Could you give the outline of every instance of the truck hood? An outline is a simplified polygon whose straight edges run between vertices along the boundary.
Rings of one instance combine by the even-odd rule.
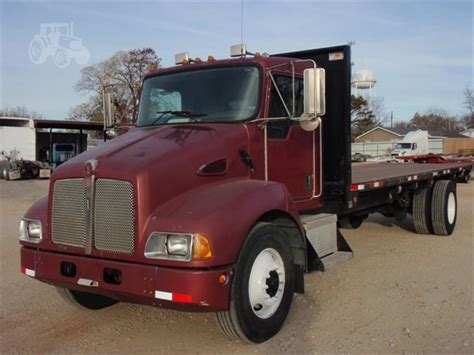
[[[60,179],[84,178],[85,163],[91,159],[98,160],[94,176],[98,179],[110,179],[130,181],[133,185],[134,195],[136,230],[139,244],[141,244],[145,228],[153,214],[159,207],[176,197],[200,186],[216,182],[223,179],[240,178],[249,176],[249,170],[240,156],[239,149],[248,149],[248,134],[244,125],[230,124],[194,124],[184,125],[177,125],[157,127],[137,128],[103,145],[81,154],[61,165],[52,175],[50,192],[54,190],[54,182]],[[206,175],[199,172],[201,167],[222,159],[228,160],[225,167]],[[50,194],[50,207],[52,204],[52,194]],[[48,215],[51,220],[51,207]]]
[[[244,125],[228,124],[182,124],[173,125],[136,128],[121,136],[75,157],[58,167],[52,177],[52,181],[59,179],[83,177],[85,163],[90,160],[97,160],[98,164],[95,171],[96,178],[110,178],[129,181],[138,184],[148,183],[152,186],[158,186],[162,192],[166,188],[168,194],[175,194],[197,184],[207,183],[216,179],[210,176],[201,176],[197,174],[198,169],[205,164],[221,159],[227,159],[228,167],[226,175],[240,176],[249,172],[239,156],[239,149],[248,149],[248,136]]]

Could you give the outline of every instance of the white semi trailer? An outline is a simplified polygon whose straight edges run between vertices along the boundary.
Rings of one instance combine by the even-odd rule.
[[[403,139],[399,142],[391,152],[391,156],[393,157],[408,156],[429,154],[429,136],[427,131],[418,130],[411,132],[407,133]]]

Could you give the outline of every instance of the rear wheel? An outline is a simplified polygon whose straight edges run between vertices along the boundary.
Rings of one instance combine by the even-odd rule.
[[[60,287],[56,287],[57,291],[64,300],[71,304],[75,306],[83,309],[96,310],[102,309],[113,305],[117,303],[118,301],[114,299],[104,296],[85,292],[72,290]]]
[[[363,216],[355,215],[351,215],[353,216],[344,217],[339,220],[338,221],[338,225],[340,228],[347,229],[357,229],[361,226],[363,222],[368,216],[369,215],[361,215]]]
[[[463,175],[458,178],[458,182],[463,183],[468,183],[470,178],[470,174],[468,173],[467,173]]]
[[[281,328],[288,314],[292,301],[294,289],[294,269],[292,253],[285,236],[276,226],[268,223],[259,223],[251,231],[242,249],[235,267],[235,273],[231,290],[230,309],[225,312],[216,313],[217,322],[220,329],[227,337],[253,343],[261,343],[273,337]]]
[[[456,187],[455,182],[448,180],[438,180],[434,186],[431,207],[431,214],[433,229],[434,233],[438,235],[451,235],[455,227],[457,215],[457,206]]]
[[[418,234],[431,234],[433,230],[431,218],[431,210],[432,190],[429,186],[422,188],[415,191],[413,197],[413,201],[412,212],[414,225],[415,229]]]

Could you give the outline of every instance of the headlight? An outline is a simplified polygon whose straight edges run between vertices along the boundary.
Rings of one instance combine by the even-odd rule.
[[[153,259],[162,259],[179,261],[204,260],[211,259],[213,254],[212,253],[210,242],[205,236],[198,234],[169,234],[156,232],[151,234],[145,247],[145,257]]]
[[[22,241],[33,243],[39,243],[42,239],[42,226],[40,221],[34,220],[22,219],[20,223],[19,238]]]
[[[167,242],[167,248],[168,254],[172,255],[176,255],[185,257],[189,255],[190,248],[190,244],[191,236],[189,235],[168,235]]]

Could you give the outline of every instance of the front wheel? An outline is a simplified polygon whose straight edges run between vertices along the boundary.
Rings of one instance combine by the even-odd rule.
[[[294,289],[294,267],[292,253],[285,236],[276,226],[268,223],[258,223],[251,231],[242,249],[235,267],[235,274],[231,290],[230,309],[225,312],[216,313],[217,323],[222,332],[230,338],[253,343],[261,343],[273,337],[281,328],[288,314],[292,301]]]
[[[69,50],[62,48],[60,48],[56,50],[54,57],[54,61],[57,67],[60,68],[64,68],[68,66],[70,64],[71,58],[69,51]]]
[[[66,288],[56,287],[59,294],[65,301],[79,308],[91,310],[97,310],[105,308],[113,305],[117,303],[118,301],[114,299],[101,295],[67,289]]]

